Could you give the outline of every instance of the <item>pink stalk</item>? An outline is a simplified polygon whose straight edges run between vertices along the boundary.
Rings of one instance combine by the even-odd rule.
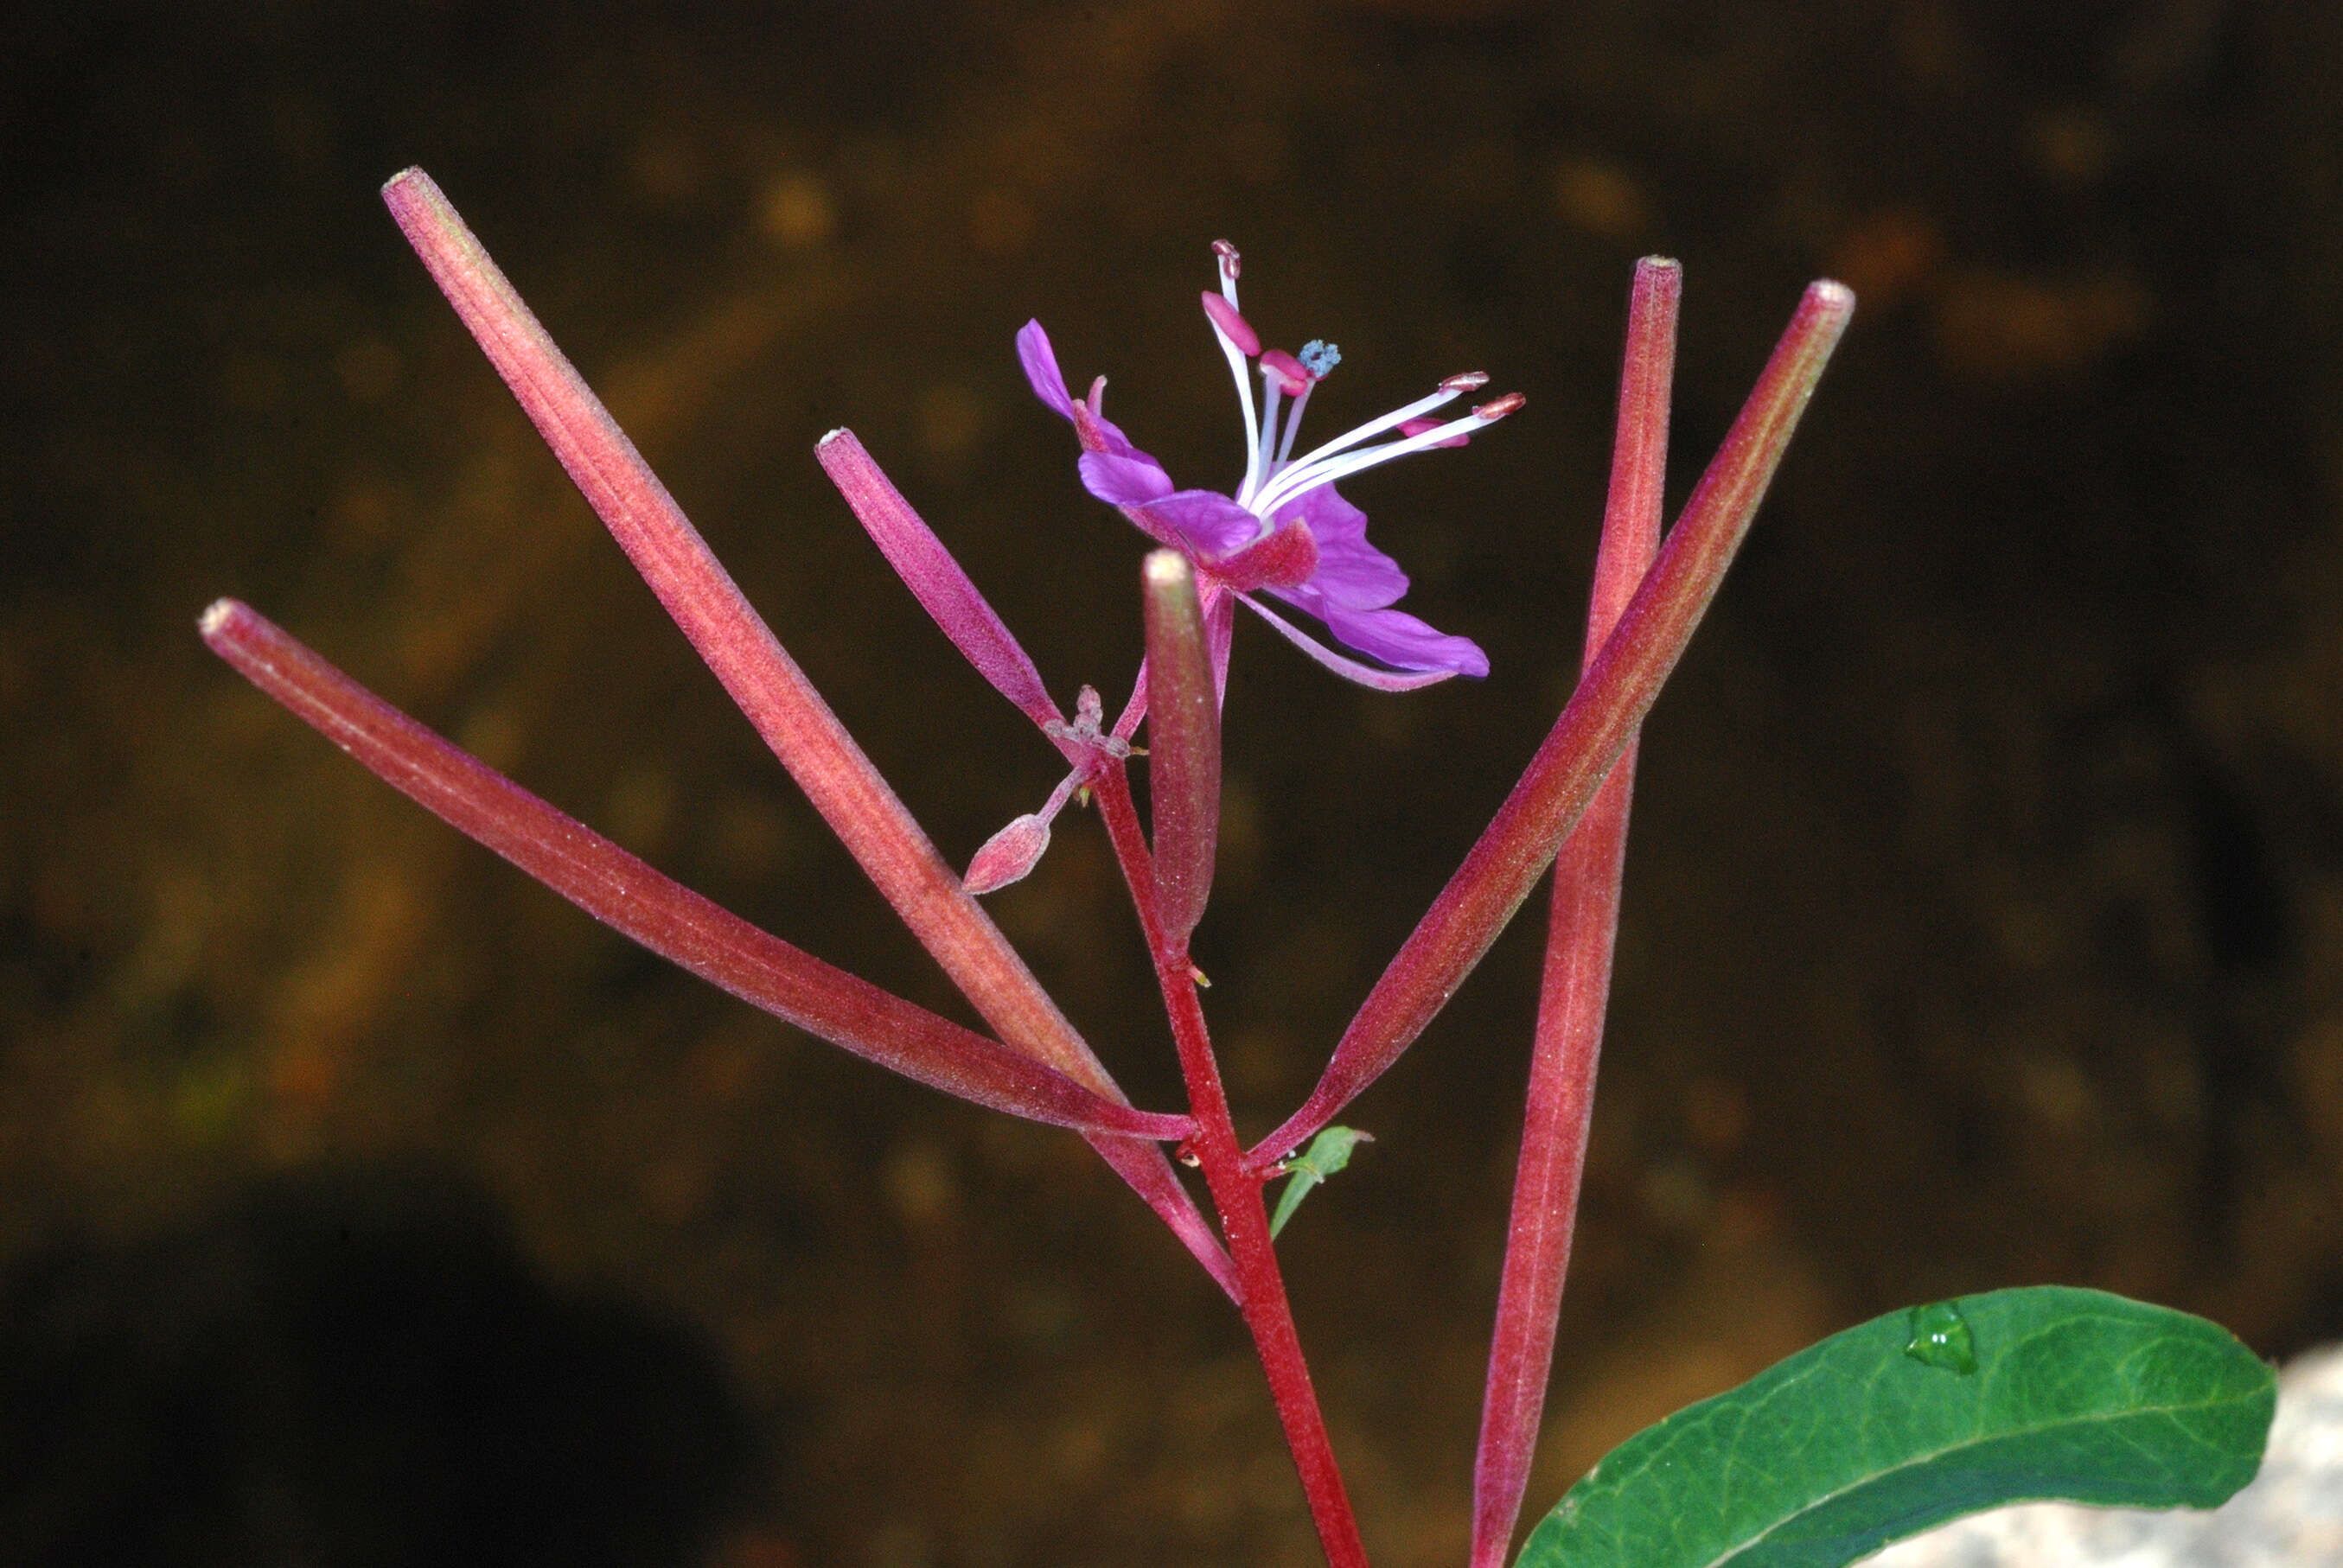
[[[1144,571],[1150,738],[1149,774],[1153,823],[1153,876],[1162,940],[1183,952],[1209,900],[1216,850],[1222,778],[1219,709],[1208,641],[1192,566],[1178,551],[1156,550],[1146,558]]]
[[[414,248],[567,470],[703,660],[889,902],[1004,1042],[1113,1101],[1124,1099],[1111,1079],[755,611],[655,475],[427,176],[411,168],[386,184],[383,196]],[[1101,1153],[1147,1201],[1225,1287],[1230,1279],[1226,1255],[1159,1151],[1120,1139],[1093,1139]]]
[[[1507,1554],[1534,1459],[1577,1210],[1615,938],[1636,745],[1633,739],[1556,856],[1548,939],[1523,1134],[1475,1463],[1471,1568],[1501,1568]],[[1587,625],[1583,662],[1591,666],[1658,550],[1681,267],[1664,258],[1646,258],[1637,265],[1630,307],[1611,481]]]
[[[1100,1096],[1064,1075],[808,955],[673,881],[393,708],[268,620],[237,601],[222,599],[206,610],[199,624],[206,644],[261,689],[402,793],[612,928],[701,978],[807,1031],[933,1088],[1010,1113],[1086,1131],[1152,1140],[1183,1140],[1195,1131],[1192,1118],[1141,1112]]]
[[[1099,766],[1098,744],[1069,727],[1029,656],[950,551],[897,489],[850,430],[832,430],[817,444],[817,457],[875,543],[922,607],[985,679],[1036,724],[1073,767],[1042,810],[1016,817],[979,848],[961,879],[970,895],[992,892],[1028,875],[1049,846],[1055,813]]]
[[[1747,530],[1827,359],[1854,310],[1854,295],[1840,283],[1822,281],[1811,285],[1735,424],[1611,637],[1506,801],[1363,1003],[1306,1102],[1247,1156],[1253,1169],[1265,1171],[1323,1126],[1397,1059],[1460,986],[1534,885],[1644,718],[1708,605]]]
[[[1049,734],[1053,724],[1062,729],[1064,715],[1050,697],[1035,665],[961,567],[883,473],[851,431],[841,427],[825,436],[815,448],[819,461],[892,567],[930,616],[986,680]],[[1087,759],[1079,744],[1061,742],[1071,762]]]

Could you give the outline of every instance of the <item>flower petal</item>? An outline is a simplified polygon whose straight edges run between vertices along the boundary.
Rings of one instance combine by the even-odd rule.
[[[1416,689],[1450,678],[1456,671],[1449,669],[1413,673],[1401,673],[1379,669],[1337,654],[1270,610],[1252,595],[1236,596],[1276,630],[1317,663],[1353,683],[1389,692]]]
[[[1303,588],[1313,590],[1325,605],[1353,612],[1369,612],[1382,609],[1396,602],[1406,592],[1410,580],[1392,558],[1363,540],[1348,549],[1321,548],[1319,571]]]
[[[1490,665],[1484,652],[1468,638],[1441,633],[1419,618],[1393,608],[1355,610],[1331,605],[1324,619],[1339,642],[1400,668],[1414,670],[1442,670],[1479,678],[1487,676]]]
[[[1119,457],[1141,456],[1123,432],[1096,408],[1103,378],[1092,387],[1091,403],[1080,403],[1071,396],[1046,332],[1037,320],[1030,320],[1017,334],[1016,342],[1020,361],[1038,398],[1058,414],[1074,423],[1083,437],[1084,447]]]
[[[1136,448],[1121,428],[1099,412],[1105,380],[1102,377],[1094,382],[1088,401],[1072,405],[1072,418],[1084,452],[1097,452],[1118,457],[1137,457],[1153,461]]]
[[[1319,544],[1319,567],[1310,579],[1282,597],[1323,619],[1329,605],[1356,611],[1381,609],[1396,602],[1407,590],[1410,579],[1394,560],[1365,539],[1366,514],[1335,493],[1331,484],[1308,492],[1278,513],[1281,527],[1296,520],[1305,522]]]
[[[1263,532],[1261,518],[1226,496],[1204,490],[1186,490],[1147,502],[1147,510],[1176,530],[1192,553],[1207,563],[1251,545]]]
[[[1098,498],[1118,507],[1141,506],[1159,501],[1173,493],[1175,486],[1161,466],[1144,453],[1119,456],[1097,452],[1084,452],[1077,462],[1085,487]]]
[[[1016,345],[1021,363],[1038,398],[1062,417],[1072,420],[1072,402],[1049,338],[1037,319],[1031,320],[1016,334]]]
[[[1363,541],[1367,522],[1366,513],[1338,494],[1331,483],[1311,489],[1275,511],[1280,525],[1295,518],[1308,523],[1322,548],[1330,542]]]

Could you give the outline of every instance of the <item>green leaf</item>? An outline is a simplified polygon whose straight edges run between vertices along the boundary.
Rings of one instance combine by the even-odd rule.
[[[2257,1473],[2276,1402],[2273,1372],[2217,1324],[2092,1290],[2046,1287],[2004,1291],[1891,1313],[1840,1333],[1782,1362],[1743,1386],[1684,1410],[1626,1441],[1578,1483],[1533,1533],[1515,1568],[1840,1568],[1892,1543],[1961,1515],[2022,1501],[2051,1499],[2132,1507],[2217,1507]]]
[[[1341,1126],[1328,1126],[1319,1132],[1303,1152],[1289,1157],[1284,1165],[1291,1176],[1280,1197],[1271,1221],[1271,1237],[1276,1238],[1308,1191],[1346,1166],[1356,1144],[1373,1141],[1369,1133]]]

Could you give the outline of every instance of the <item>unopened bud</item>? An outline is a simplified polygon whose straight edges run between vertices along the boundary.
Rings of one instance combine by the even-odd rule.
[[[1051,841],[1051,828],[1039,815],[1028,814],[1014,819],[977,850],[963,879],[963,886],[970,894],[986,894],[1021,879],[1032,870]]]

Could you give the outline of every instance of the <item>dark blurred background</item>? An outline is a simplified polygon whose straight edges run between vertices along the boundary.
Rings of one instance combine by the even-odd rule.
[[[703,4],[684,22],[598,6],[282,4],[20,15],[0,75],[0,1553],[15,1561],[833,1563],[886,1568],[1315,1560],[1300,1495],[1234,1314],[1077,1139],[987,1115],[860,1065],[652,961],[394,796],[206,655],[193,619],[215,595],[242,596],[384,693],[711,896],[830,960],[965,1017],[604,538],[381,211],[377,186],[410,162],[434,173],[955,863],[1056,781],[1056,758],[925,623],[811,460],[823,430],[851,425],[988,590],[1064,701],[1085,680],[1121,700],[1137,659],[1136,535],[1077,485],[1070,432],[1025,389],[1011,337],[1038,315],[1076,382],[1110,374],[1115,416],[1185,484],[1238,474],[1228,377],[1195,308],[1216,236],[1243,247],[1247,311],[1272,343],[1336,339],[1345,360],[1312,410],[1322,437],[1477,367],[1530,407],[1488,437],[1348,486],[1416,583],[1407,608],[1488,648],[1493,677],[1394,698],[1344,687],[1248,621],[1228,699],[1229,837],[1198,956],[1242,1121],[1262,1132],[1304,1093],[1341,1024],[1523,764],[1573,682],[1631,261],[1657,250],[1686,264],[1673,490],[1689,488],[1808,277],[1844,277],[1863,304],[1735,574],[1648,729],[1588,1197],[1533,1510],[1624,1432],[1835,1328],[1911,1300],[2049,1280],[2108,1287],[2213,1314],[2274,1357],[2343,1333],[2343,34],[2335,7],[2222,0],[1544,4],[1523,1]],[[1378,1562],[1457,1561],[1543,923],[1537,908],[1351,1118],[1378,1138],[1286,1236],[1298,1313]],[[1172,1058],[1103,835],[1075,812],[1040,871],[992,908],[1138,1100],[1177,1103]]]

